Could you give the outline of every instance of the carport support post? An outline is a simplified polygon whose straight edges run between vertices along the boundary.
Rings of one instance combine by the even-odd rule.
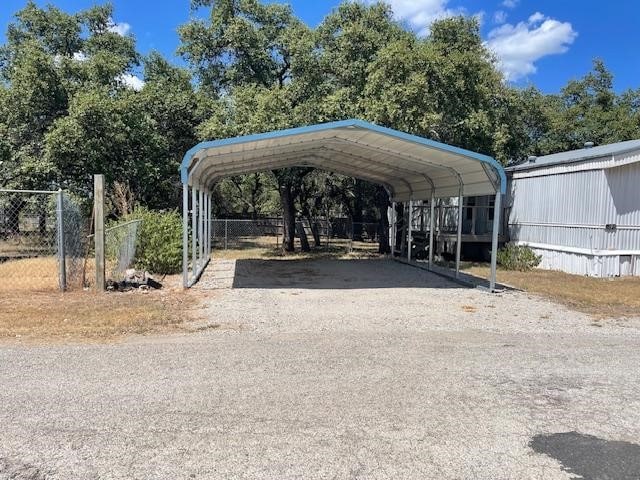
[[[191,204],[192,226],[192,273],[194,277],[197,269],[197,211],[198,213],[197,204],[197,191],[194,184],[192,187],[192,200]]]
[[[208,209],[208,195],[207,190],[203,190],[202,195],[203,193],[203,206],[202,229],[202,264],[206,263],[207,255],[207,231]]]
[[[204,238],[204,192],[201,188],[199,191],[199,223],[198,227],[199,229],[198,248],[199,264],[199,268],[202,268],[204,257],[204,246],[203,242]]]
[[[203,217],[202,221],[203,231],[202,245],[203,257],[203,266],[206,262],[208,257],[207,244],[207,239],[208,217],[208,191],[203,189]]]
[[[211,222],[212,200],[212,194],[209,192],[207,196],[207,226],[206,230],[207,234],[206,238],[207,260],[211,260]]]
[[[413,201],[410,197],[408,204],[408,220],[407,227],[408,231],[407,244],[407,259],[410,263],[412,255],[412,221],[413,205]]]
[[[395,201],[391,203],[391,209],[388,214],[389,220],[389,244],[392,258],[395,254],[396,238],[396,203]]]
[[[502,195],[499,189],[496,193],[494,208],[494,215],[492,237],[491,266],[490,287],[490,291],[494,292],[496,281],[497,259],[497,254],[500,224],[501,204],[501,199]]]
[[[188,289],[188,281],[189,283],[188,274],[188,217],[189,213],[188,194],[188,184],[184,182],[183,187],[183,217],[182,221],[183,227],[183,237],[182,241],[183,245],[183,287]]]
[[[458,201],[458,217],[457,232],[456,255],[456,278],[458,278],[460,271],[460,267],[462,240],[462,230],[463,208],[463,190],[461,185],[459,192]]]
[[[204,206],[205,214],[203,220],[204,224],[203,225],[203,230],[204,234],[203,238],[204,260],[205,264],[209,257],[208,242],[209,215],[209,195],[208,190],[204,190]]]
[[[430,232],[429,237],[429,257],[428,261],[429,269],[432,269],[434,254],[433,256],[434,241],[435,209],[435,192],[432,191],[430,203],[430,221],[429,228]]]

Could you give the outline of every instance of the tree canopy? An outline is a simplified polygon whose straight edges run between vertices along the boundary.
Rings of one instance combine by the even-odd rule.
[[[288,5],[250,0],[192,0],[192,7],[207,10],[205,19],[193,19],[180,27],[178,51],[188,68],[174,66],[157,51],[145,56],[138,53],[134,36],[117,34],[113,21],[114,10],[108,3],[70,14],[52,5],[41,8],[30,0],[7,27],[7,41],[0,48],[0,186],[23,188],[65,188],[88,196],[93,173],[105,173],[108,182],[126,184],[140,204],[154,208],[176,208],[179,196],[178,165],[184,153],[197,142],[355,117],[486,154],[505,164],[536,155],[581,147],[584,142],[608,143],[640,137],[640,89],[615,93],[612,76],[602,61],[595,59],[592,72],[570,81],[558,94],[545,94],[533,87],[517,89],[505,81],[481,37],[477,19],[461,16],[434,21],[427,36],[418,36],[395,21],[388,4],[344,1],[314,29],[298,19]],[[361,181],[307,168],[295,168],[224,179],[216,188],[218,214],[250,216],[276,214],[314,216],[335,212],[357,219],[382,217],[384,190]]]

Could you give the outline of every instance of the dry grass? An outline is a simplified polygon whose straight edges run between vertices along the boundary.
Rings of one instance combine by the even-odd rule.
[[[41,258],[32,258],[7,261],[0,264],[0,294],[30,291],[37,292],[56,291],[58,288],[58,268],[56,259],[52,257],[45,257]]]
[[[189,317],[187,298],[187,293],[155,291],[144,294],[138,291],[126,293],[110,293],[98,295],[90,292],[19,294],[8,297],[3,295],[0,299],[0,338],[41,339],[112,339],[132,334],[143,334],[174,330]]]
[[[6,261],[0,264],[0,339],[17,338],[23,340],[46,339],[114,339],[130,334],[143,334],[177,329],[183,321],[194,319],[194,309],[200,304],[194,292],[183,292],[177,277],[162,279],[166,288],[158,291],[96,294],[92,291],[84,291],[81,287],[79,278],[64,295],[58,289],[58,267],[55,257],[46,257]],[[87,279],[92,282],[94,277],[93,262],[88,262]]]
[[[498,282],[532,293],[537,294],[577,310],[602,318],[640,317],[640,278],[634,277],[603,279],[567,274],[562,272],[537,269],[529,272],[525,272],[498,270],[497,278]],[[468,273],[485,278],[489,275],[489,268],[484,265],[474,265],[464,269]]]
[[[56,257],[45,257],[29,258],[6,261],[0,264],[0,294],[7,292],[53,292],[59,290],[58,263]],[[77,290],[86,287],[92,288],[95,284],[95,264],[92,258],[83,266],[81,258],[76,265],[77,270],[72,277],[67,276],[67,282],[69,290]],[[107,277],[114,270],[115,262],[107,260],[106,267]],[[83,279],[82,270],[84,266],[85,272]]]
[[[55,258],[15,260],[0,264],[0,338],[18,338],[24,340],[47,339],[113,339],[132,334],[141,334],[174,330],[183,322],[194,318],[194,310],[200,304],[195,293],[182,291],[178,277],[162,279],[166,288],[158,291],[97,294],[91,291],[73,290],[63,294],[58,291],[58,273]]]

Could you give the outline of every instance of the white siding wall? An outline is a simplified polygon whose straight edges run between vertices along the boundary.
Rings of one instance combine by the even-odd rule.
[[[539,248],[539,254],[543,255],[542,268],[557,269],[572,273],[599,276],[613,276],[629,274],[640,275],[640,162],[603,170],[588,170],[543,176],[534,176],[511,179],[507,206],[511,205],[509,213],[509,228],[512,241],[560,248]],[[605,231],[605,224],[617,224],[616,231]],[[571,252],[567,249],[580,249],[580,252]]]

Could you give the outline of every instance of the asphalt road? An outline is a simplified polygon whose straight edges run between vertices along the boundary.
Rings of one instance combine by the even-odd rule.
[[[351,263],[323,262],[214,263],[200,285],[208,299],[203,307],[209,327],[195,333],[133,338],[118,344],[27,345],[0,343],[0,479],[332,479],[568,479],[577,474],[586,479],[640,479],[640,321],[598,322],[553,304],[518,293],[495,295],[460,288],[442,279],[399,264],[377,261]],[[216,289],[227,280],[235,289]]]

